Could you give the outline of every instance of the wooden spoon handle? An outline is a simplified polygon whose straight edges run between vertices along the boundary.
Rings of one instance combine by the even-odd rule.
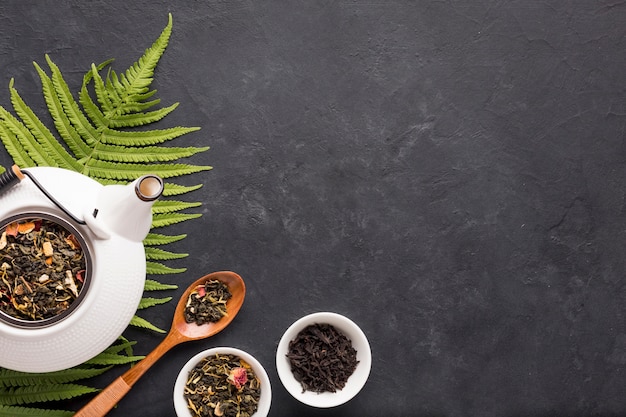
[[[74,417],[103,417],[126,395],[137,380],[159,359],[170,349],[185,340],[177,332],[173,331],[151,352],[143,359],[122,375],[115,380],[88,403],[75,414]]]
[[[73,416],[76,417],[101,417],[106,415],[131,389],[131,385],[128,385],[121,376],[116,379]]]

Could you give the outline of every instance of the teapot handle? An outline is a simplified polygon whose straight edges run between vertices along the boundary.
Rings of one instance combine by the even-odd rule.
[[[11,187],[24,178],[24,175],[17,165],[13,165],[10,170],[7,171],[0,175],[0,194],[6,189]]]
[[[22,180],[27,176],[38,189],[56,206],[75,222],[81,225],[86,225],[85,221],[78,218],[69,210],[60,203],[37,179],[32,173],[27,170],[21,170],[17,165],[13,165],[11,169],[0,175],[0,193],[6,186],[11,187]]]

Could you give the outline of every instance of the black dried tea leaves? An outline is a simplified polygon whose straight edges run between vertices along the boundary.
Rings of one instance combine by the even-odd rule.
[[[37,218],[28,218],[10,223],[0,233],[0,311],[18,320],[34,321],[52,318],[66,311],[78,296],[83,286],[86,268],[85,255],[76,237],[62,226],[50,220]]]
[[[348,379],[353,373],[358,363],[356,358],[357,352],[348,338],[333,326],[328,324],[312,324],[303,329],[289,344],[287,357],[290,363],[292,372],[296,380],[300,382],[303,391],[312,391],[317,393],[328,392],[334,392],[343,389]]]
[[[184,395],[187,400],[188,407],[194,417],[250,417],[256,412],[261,393],[261,383],[249,364],[237,356],[228,354],[217,354],[201,360],[189,373],[184,390]]]
[[[226,307],[226,303],[232,296],[226,284],[218,280],[210,280],[197,288],[191,293],[187,301],[184,316],[187,323],[195,322],[198,326],[206,323],[218,321],[227,314]]]

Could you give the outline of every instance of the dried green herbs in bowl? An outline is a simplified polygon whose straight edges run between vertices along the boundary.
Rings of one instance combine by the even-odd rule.
[[[193,357],[184,365],[179,374],[174,387],[174,405],[178,417],[265,417],[269,412],[272,394],[269,378],[263,366],[250,354],[241,350],[230,347],[216,347],[199,353]]]
[[[85,294],[89,281],[91,264],[86,243],[76,229],[57,217],[42,213],[28,213],[6,219],[0,223],[0,320],[17,327],[40,327],[55,323],[72,313],[78,305]]]
[[[360,391],[367,381],[371,367],[371,350],[365,334],[354,322],[342,315],[328,312],[320,312],[303,317],[295,322],[286,330],[279,343],[276,355],[276,365],[279,377],[286,389],[293,397],[307,405],[322,408],[334,407],[349,401]]]

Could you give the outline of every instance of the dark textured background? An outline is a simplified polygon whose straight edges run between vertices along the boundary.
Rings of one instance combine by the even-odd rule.
[[[190,253],[187,259],[169,264],[187,267],[189,272],[164,279],[184,286],[208,272],[227,269],[241,273],[249,287],[244,308],[229,329],[209,340],[177,347],[148,373],[110,416],[174,416],[171,393],[177,370],[196,352],[215,345],[231,345],[251,352],[267,367],[275,392],[270,416],[626,416],[626,296],[624,252],[626,245],[626,148],[626,2],[613,0],[529,1],[248,1],[79,1],[0,2],[0,85],[8,86],[11,76],[24,99],[41,115],[45,113],[33,60],[42,63],[49,53],[76,92],[89,65],[115,56],[114,70],[123,71],[158,37],[171,11],[175,24],[170,44],[158,67],[154,84],[164,104],[182,103],[164,124],[202,127],[201,131],[183,137],[176,145],[209,145],[212,149],[191,162],[215,166],[214,170],[178,181],[205,186],[186,199],[203,202],[203,217],[175,228],[190,237],[169,249]],[[313,410],[294,401],[280,384],[273,362],[281,333],[300,316],[323,309],[345,314],[359,324],[369,337],[373,353],[371,378],[361,393],[348,404],[330,410]],[[145,354],[161,340],[161,336],[132,329],[127,335],[140,341],[136,352]],[[157,325],[168,328],[175,303],[145,312]],[[9,108],[8,88],[1,88],[0,104]],[[98,382],[102,387],[116,376],[112,372]],[[7,166],[11,160],[2,151],[0,161]]]

